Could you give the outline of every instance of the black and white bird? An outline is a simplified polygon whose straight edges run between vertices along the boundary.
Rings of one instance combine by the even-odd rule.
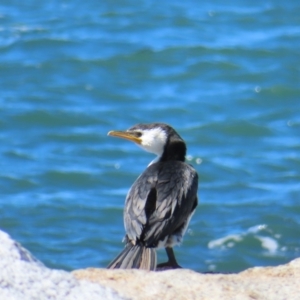
[[[151,123],[149,124],[138,124],[125,131],[110,131],[107,135],[126,139],[134,142],[145,150],[157,155],[156,159],[150,163],[144,172],[139,176],[130,189],[126,198],[124,212],[124,223],[126,232],[125,241],[125,249],[109,264],[108,268],[113,269],[119,268],[124,269],[129,269],[133,268],[151,270],[158,268],[180,268],[177,262],[172,247],[181,243],[184,234],[197,205],[198,175],[194,168],[190,165],[185,163],[186,147],[185,142],[173,128],[163,123]],[[168,258],[168,262],[157,265],[156,249],[165,247]]]

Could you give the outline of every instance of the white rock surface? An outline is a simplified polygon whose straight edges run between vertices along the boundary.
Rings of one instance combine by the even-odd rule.
[[[9,235],[0,230],[0,300],[42,300],[46,299],[61,300],[69,300],[102,299],[115,300],[124,299],[111,289],[100,285],[85,281],[79,281],[70,273],[60,270],[52,270],[46,267],[36,259],[25,249],[18,243],[11,239]]]
[[[275,267],[258,267],[252,268],[237,274],[202,274],[189,270],[181,269],[158,272],[153,272],[141,270],[116,270],[94,269],[78,270],[73,272],[78,279],[86,279],[114,289],[119,292],[122,296],[135,300],[156,300],[160,299],[169,300],[179,299],[190,300],[275,300],[300,300],[300,259],[296,259],[288,264]]]

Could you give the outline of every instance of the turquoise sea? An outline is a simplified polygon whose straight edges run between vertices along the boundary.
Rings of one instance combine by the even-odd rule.
[[[300,2],[295,0],[287,1],[189,1],[106,1],[85,0],[43,1],[31,0],[27,2],[2,0],[0,4],[0,229],[6,231],[49,267],[70,270],[89,267],[104,267],[121,251],[124,232],[122,214],[126,193],[134,181],[154,157],[127,141],[106,136],[108,131],[126,129],[137,123],[164,122],[173,126],[188,143],[187,161],[195,167],[199,174],[199,193],[200,203],[181,246],[174,249],[181,266],[201,272],[237,272],[253,266],[280,265],[300,256]],[[164,260],[164,251],[159,251],[160,261]]]

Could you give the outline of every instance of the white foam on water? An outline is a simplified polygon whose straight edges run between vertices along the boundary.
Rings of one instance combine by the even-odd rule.
[[[268,233],[272,233],[271,232],[266,224],[260,224],[251,227],[246,231],[239,234],[230,234],[224,237],[210,241],[208,244],[208,248],[210,249],[217,248],[225,249],[232,248],[236,245],[236,243],[240,242],[248,236],[252,236],[256,239],[260,241],[262,248],[267,250],[270,255],[272,255],[276,253],[280,247],[279,248],[279,244],[276,240],[276,234],[275,236],[274,234],[275,238],[267,236],[262,236],[257,234],[263,231],[267,230]]]
[[[278,242],[274,239],[270,237],[267,237],[257,236],[254,238],[256,238],[260,241],[263,248],[267,250],[268,250],[269,253],[272,254],[276,253],[279,247],[279,246]]]
[[[257,233],[262,230],[264,230],[268,227],[267,226],[266,224],[258,224],[260,225],[256,225],[249,228],[248,231],[250,233]]]
[[[211,249],[219,247],[225,247],[226,242],[230,242],[230,247],[234,246],[231,244],[232,242],[233,241],[238,242],[242,240],[243,239],[241,235],[236,235],[232,234],[232,235],[225,236],[225,237],[213,240],[208,243],[208,248]]]

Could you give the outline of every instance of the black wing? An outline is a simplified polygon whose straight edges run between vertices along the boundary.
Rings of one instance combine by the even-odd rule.
[[[179,161],[170,161],[166,162],[160,162],[150,165],[140,176],[135,182],[128,193],[126,200],[124,214],[124,220],[127,238],[134,241],[140,240],[148,246],[156,246],[158,242],[176,231],[185,222],[197,205],[198,176],[195,170],[191,166]]]

